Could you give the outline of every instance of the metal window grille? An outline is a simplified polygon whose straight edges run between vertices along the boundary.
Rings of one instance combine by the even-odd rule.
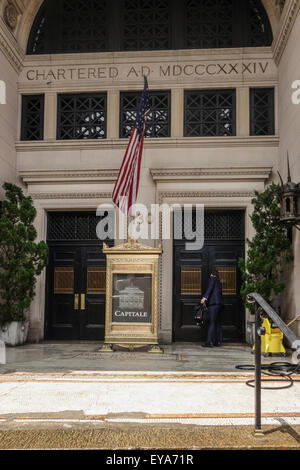
[[[249,6],[248,20],[246,24],[248,28],[247,38],[247,45],[251,47],[262,47],[266,45],[271,45],[272,39],[272,35],[270,30],[266,26],[266,13],[262,7],[261,3],[257,0],[249,0]]]
[[[244,241],[245,237],[245,233],[244,212],[236,210],[237,211],[211,211],[213,212],[205,211],[204,226],[204,236],[205,242],[212,241]],[[181,214],[176,211],[174,213],[174,234],[176,234],[175,239],[180,239],[185,240],[184,224],[182,222]],[[196,223],[196,211],[193,211],[192,218],[192,225],[191,230],[195,233],[197,228]]]
[[[205,240],[244,240],[245,236],[244,217],[244,212],[238,211],[233,212],[225,213],[214,212],[205,214],[205,223],[204,232]],[[196,231],[196,225],[195,228]]]
[[[233,46],[234,38],[233,32],[234,30],[234,13],[232,0],[204,0],[187,0],[186,17],[186,48],[224,48]]]
[[[108,22],[107,13],[107,2],[96,0],[54,0],[46,0],[43,3],[37,15],[31,30],[27,50],[27,54],[62,53],[72,53],[96,51],[105,51],[108,49],[107,38],[107,26]]]
[[[232,136],[236,134],[236,94],[235,90],[198,90],[194,91],[185,91],[185,104],[184,133],[185,137]]]
[[[170,23],[169,0],[124,0],[123,33],[121,42],[123,50],[149,50],[170,49],[171,45],[170,38]]]
[[[274,88],[254,88],[250,90],[250,131],[251,135],[259,136],[260,135],[274,135],[275,131],[274,114]]]
[[[170,137],[170,92],[152,92],[150,95],[150,111],[147,115],[146,120],[146,124],[145,137],[157,138]],[[141,98],[141,92],[125,92],[120,95],[120,138],[126,138],[130,137],[132,129],[135,123],[138,106]]]
[[[43,140],[44,132],[44,95],[24,95],[22,98],[22,115],[21,136],[21,140],[26,141],[34,141]]]
[[[115,0],[111,3],[107,0],[44,0],[33,24],[29,38],[27,50],[28,54],[92,52],[142,50],[157,50],[203,48],[219,48],[257,46],[270,46],[273,38],[270,22],[261,0]]]
[[[62,42],[65,51],[71,53],[76,52],[103,51],[107,50],[107,23],[106,2],[97,0],[63,0],[62,11]]]
[[[46,5],[44,2],[38,12],[31,30],[28,44],[27,53],[30,54],[42,54],[46,52],[46,46],[45,42],[46,34],[47,22],[46,24],[47,18],[47,14]]]
[[[250,46],[257,47],[271,45],[272,41],[272,33],[270,23],[268,17],[260,0],[186,0],[185,21],[185,48],[214,48],[245,47]]]
[[[47,241],[83,240],[99,240],[97,236],[97,224],[104,218],[96,215],[97,214],[85,213],[48,213],[48,220]],[[110,222],[107,230],[108,240],[114,240],[114,212],[108,212]],[[104,213],[104,217],[108,216]]]
[[[70,94],[58,95],[58,121],[57,138],[60,140],[75,139],[102,139],[106,138],[106,93],[96,93],[94,94]]]

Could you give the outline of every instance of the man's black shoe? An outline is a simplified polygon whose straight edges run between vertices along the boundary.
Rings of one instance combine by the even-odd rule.
[[[217,347],[221,347],[222,345],[222,343],[214,343],[214,346]]]
[[[202,347],[207,348],[213,348],[214,347],[213,343],[206,343],[202,345]]]

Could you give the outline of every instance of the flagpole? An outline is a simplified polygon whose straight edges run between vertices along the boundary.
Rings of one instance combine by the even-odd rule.
[[[150,110],[150,102],[147,78],[144,74],[144,88],[141,100],[138,107],[136,115],[136,119],[122,163],[112,195],[112,200],[116,207],[127,216],[126,222],[127,228],[126,239],[128,239],[129,227],[134,221],[136,217],[131,210],[136,203],[138,195],[140,176],[140,172],[146,123],[146,117]]]

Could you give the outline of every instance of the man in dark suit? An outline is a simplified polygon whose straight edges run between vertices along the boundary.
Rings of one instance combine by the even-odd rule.
[[[224,302],[222,292],[222,285],[219,279],[218,271],[214,269],[211,273],[207,289],[201,301],[202,304],[206,302],[208,307],[209,323],[207,341],[202,347],[206,347],[221,346],[222,340],[222,332],[220,319],[220,315],[224,305]]]

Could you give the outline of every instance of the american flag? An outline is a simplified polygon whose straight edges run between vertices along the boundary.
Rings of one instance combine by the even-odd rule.
[[[130,213],[132,205],[136,203],[139,186],[141,162],[146,122],[146,117],[150,109],[150,102],[147,78],[144,76],[144,88],[139,106],[137,112],[136,120],[132,130],[130,138],[113,192],[112,198],[114,203],[123,212],[127,214]]]

